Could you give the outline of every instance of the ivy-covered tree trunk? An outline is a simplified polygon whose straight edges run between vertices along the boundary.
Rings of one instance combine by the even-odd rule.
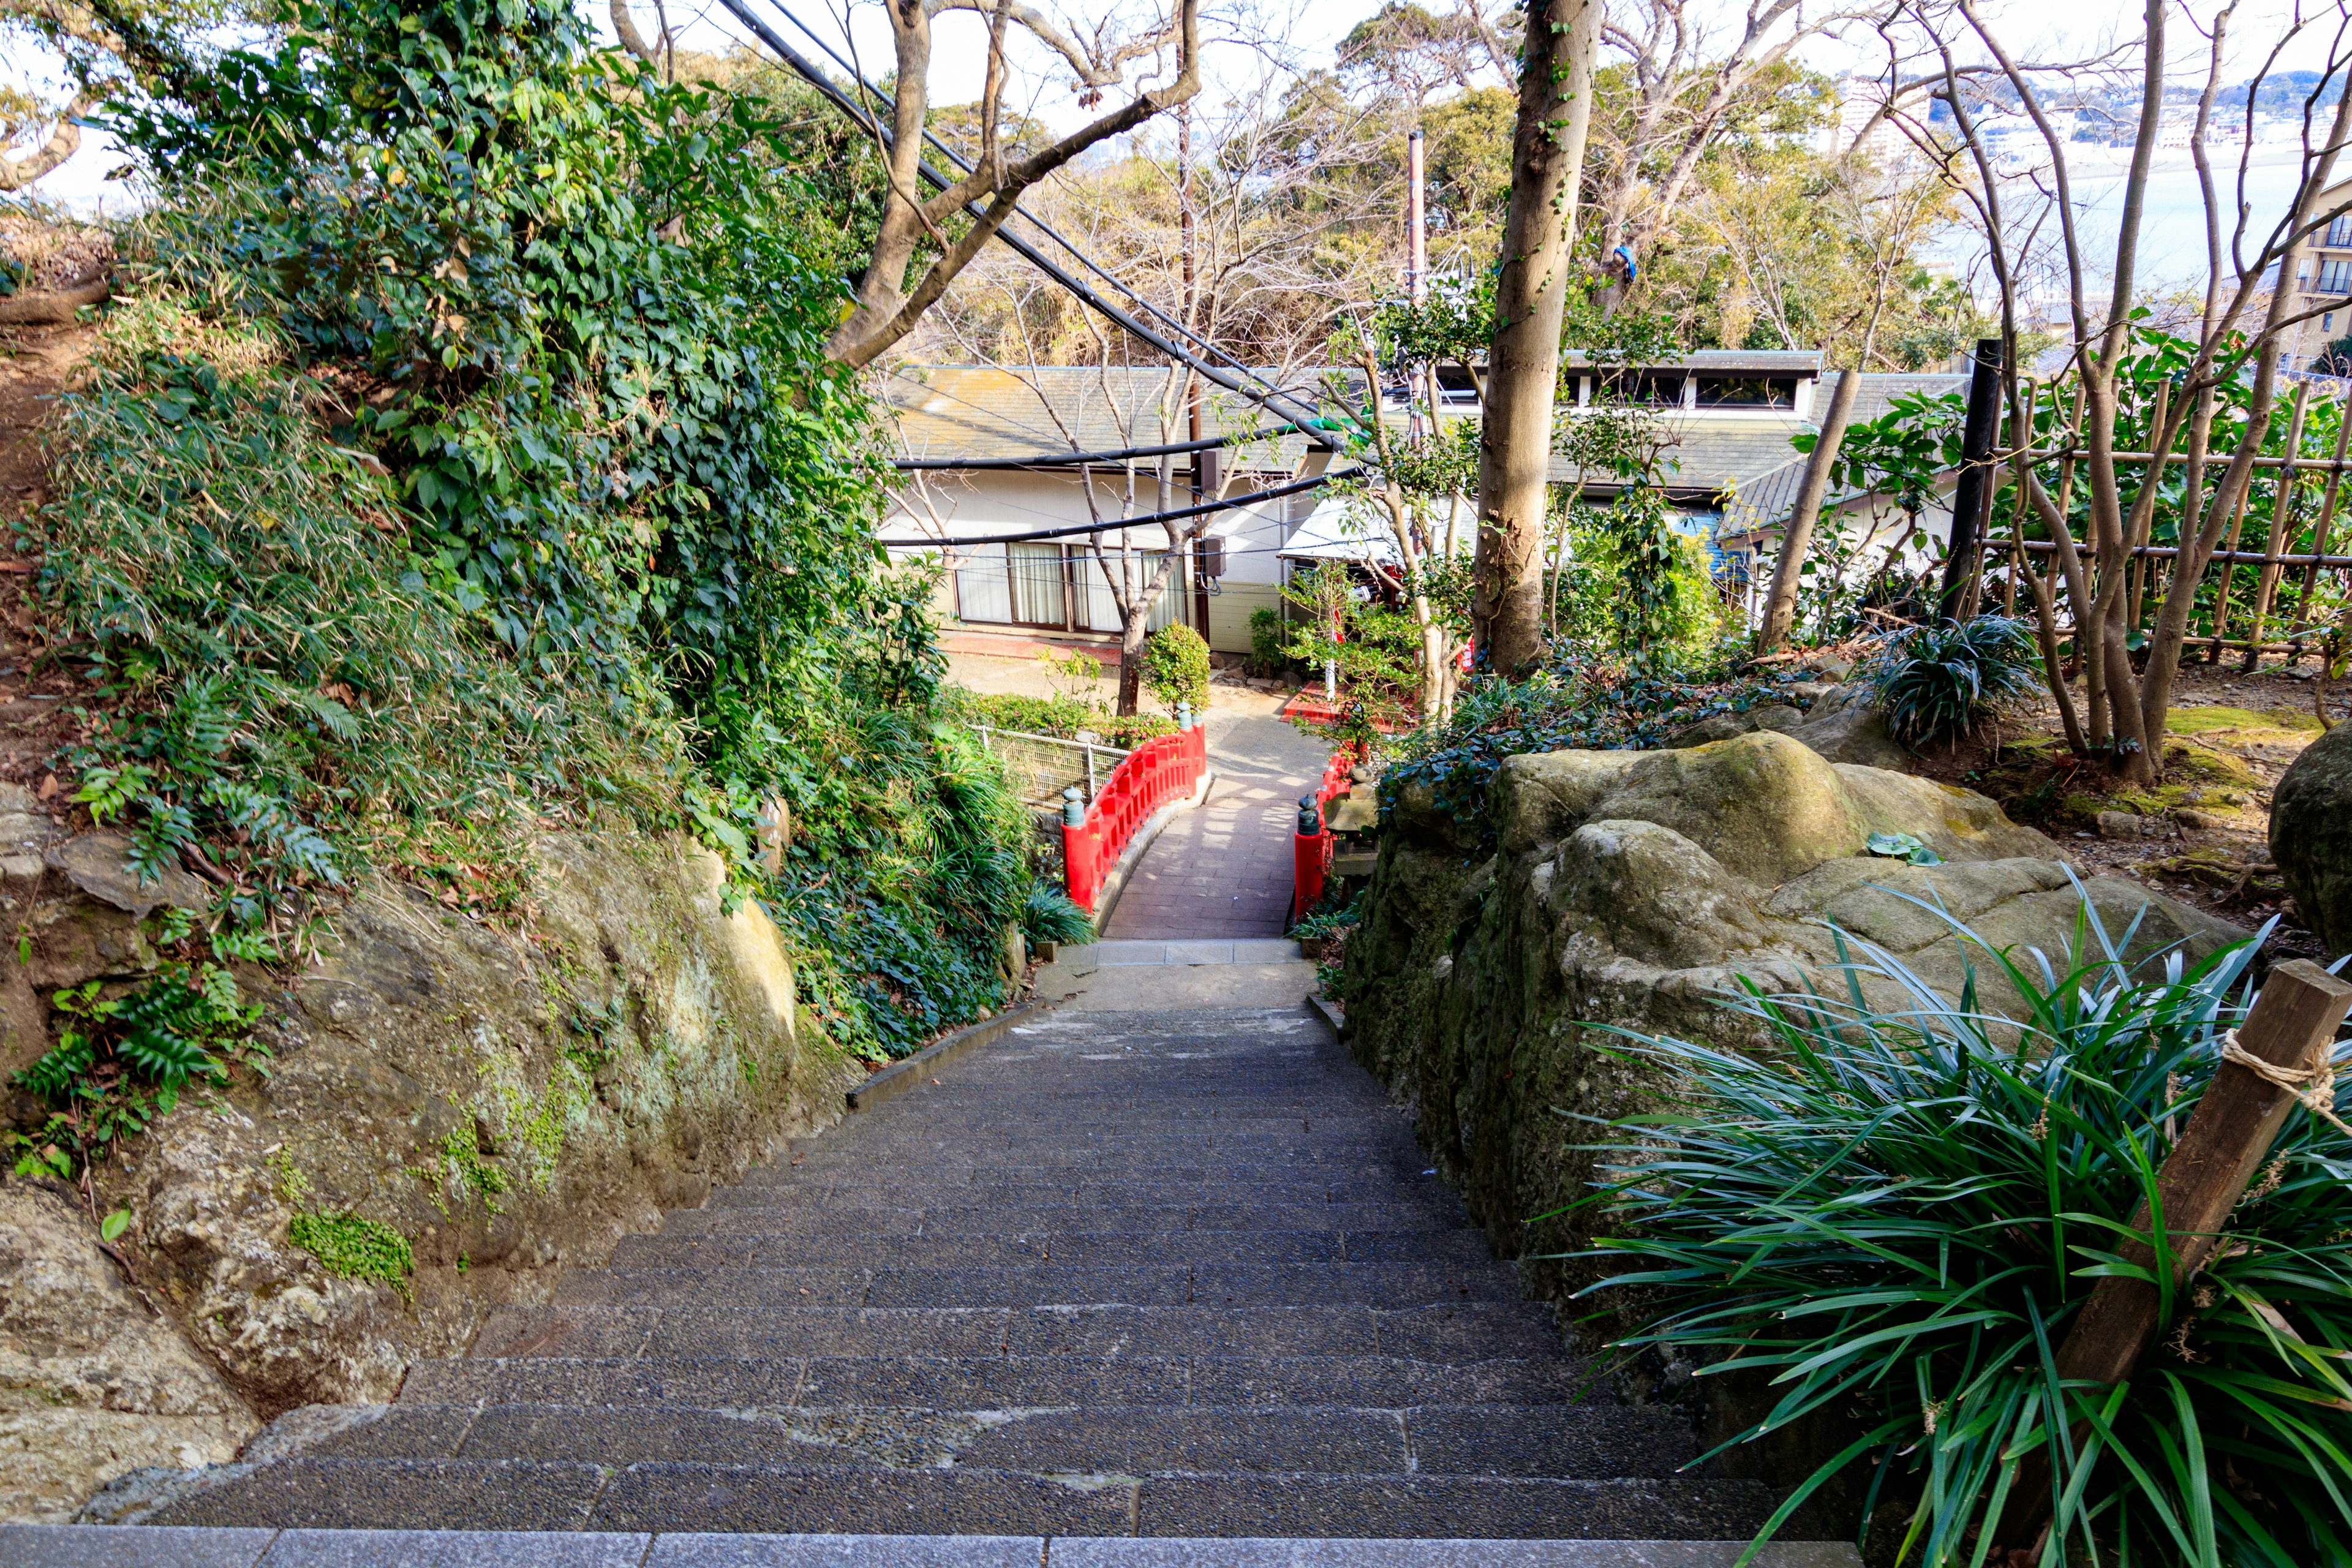
[[[1600,0],[1533,0],[1528,8],[1513,151],[1511,188],[1496,294],[1478,475],[1478,515],[1473,588],[1473,632],[1493,669],[1514,676],[1532,667],[1542,655],[1540,563],[1559,359],[1580,169],[1587,138],[1592,74],[1602,16]]]

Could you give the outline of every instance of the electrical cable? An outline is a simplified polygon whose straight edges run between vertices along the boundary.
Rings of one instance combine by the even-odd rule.
[[[1281,433],[1241,432],[1196,441],[1092,453],[1054,453],[1037,457],[1006,458],[898,458],[893,464],[898,471],[971,471],[1027,469],[1116,462],[1135,458],[1199,452],[1233,445],[1246,445],[1278,437]]]
[[[1016,202],[1013,213],[1054,241],[1081,266],[1108,283],[1171,331],[1196,344],[1202,353],[1223,360],[1241,373],[1250,376],[1269,392],[1280,394],[1282,389],[1184,323],[1177,321],[1101,266],[1053,226],[1043,222]],[[878,103],[883,96],[856,66],[780,0],[769,2]],[[975,166],[926,126],[923,134],[925,141],[968,174]],[[866,111],[867,124],[879,134],[879,110]]]
[[[881,539],[874,543],[887,548],[940,549],[969,544],[1008,543],[1113,531],[1147,524],[1177,521],[1224,510],[1244,509],[1260,502],[1313,489],[1359,471],[1351,468],[1339,473],[1326,473],[1234,498],[1147,515],[1010,534],[931,540]]]
[[[1097,290],[1044,255],[1036,247],[1007,227],[1000,227],[995,237],[1088,306],[1152,349],[1191,368],[1213,384],[1256,403],[1327,445],[1332,444],[1315,424],[1321,416],[1280,389],[1258,390],[1244,384],[1244,377],[1213,365],[1171,341],[1103,297]],[[751,9],[746,0],[719,0],[721,5],[819,93],[874,135],[886,149],[893,143],[892,133],[882,127],[877,117],[860,107]],[[936,189],[945,190],[952,184],[927,160],[917,161],[920,177]],[[775,7],[812,39],[818,37],[780,3]],[[965,211],[976,218],[984,218],[985,209],[976,201],[965,204]],[[879,98],[879,92],[853,70],[861,89]],[[1025,214],[1020,215],[1043,232],[1045,226]],[[947,155],[970,171],[950,149]],[[819,39],[819,46],[831,54],[831,47]]]

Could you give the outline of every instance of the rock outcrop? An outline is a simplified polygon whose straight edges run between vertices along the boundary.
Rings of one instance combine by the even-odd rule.
[[[2269,830],[2269,847],[2304,922],[2332,957],[2352,951],[2352,725],[2340,723],[2305,747],[2289,765],[2274,789]]]
[[[257,1037],[271,1052],[268,1076],[242,1069],[226,1091],[195,1093],[95,1171],[95,1213],[128,1212],[118,1263],[100,1250],[89,1209],[16,1177],[0,1186],[0,1441],[8,1444],[7,1517],[66,1519],[99,1487],[142,1467],[217,1463],[269,1419],[299,1405],[391,1399],[412,1358],[457,1353],[495,1307],[544,1300],[565,1265],[604,1263],[620,1236],[654,1227],[663,1209],[691,1205],[782,1143],[837,1118],[854,1068],[796,1009],[793,967],[778,931],[754,906],[725,908],[720,862],[688,843],[615,833],[543,839],[528,917],[505,929],[444,908],[415,889],[376,882],[335,913],[317,960],[288,984],[257,969],[239,973],[247,994],[268,1003]],[[36,801],[0,799],[0,844],[45,873],[10,882],[10,923],[26,937],[23,959],[6,964],[5,1066],[18,1069],[50,1045],[47,996],[84,979],[132,983],[155,967],[153,909],[192,891],[122,875],[118,847],[97,836],[58,842]]]
[[[1416,1109],[1422,1140],[1503,1251],[1528,1257],[1538,1285],[1561,1296],[1600,1276],[1592,1261],[1567,1258],[1607,1228],[1607,1216],[1569,1206],[1588,1195],[1596,1122],[1654,1108],[1664,1088],[1650,1068],[1611,1049],[1624,1030],[1768,1049],[1757,1022],[1719,1005],[1746,980],[1769,992],[1848,989],[1832,923],[1885,950],[1945,996],[1957,997],[1971,962],[1984,1002],[1996,1008],[2014,1000],[1991,954],[1953,942],[1957,921],[1995,947],[2038,948],[2061,964],[2085,893],[2112,934],[2140,956],[2175,946],[2200,955],[2245,934],[2121,879],[2073,879],[2051,840],[2010,822],[1989,798],[1916,777],[1830,761],[1784,733],[1759,731],[1693,748],[1648,752],[1562,752],[1510,758],[1490,789],[1496,849],[1481,856],[1475,829],[1438,813],[1425,792],[1399,796],[1346,958],[1347,1038],[1358,1058]],[[1944,862],[1921,866],[1866,852],[1873,834],[1909,834]],[[1899,981],[1862,975],[1864,990],[1889,1005],[1906,1005]]]

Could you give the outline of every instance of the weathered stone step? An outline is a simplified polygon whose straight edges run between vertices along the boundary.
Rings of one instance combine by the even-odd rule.
[[[662,1531],[616,1532],[325,1531],[171,1527],[0,1524],[0,1568],[1197,1568],[1212,1563],[1218,1568],[1733,1568],[1746,1559],[1743,1541],[1527,1541],[1035,1536],[942,1536]],[[1850,1542],[1776,1541],[1754,1554],[1753,1568],[1861,1568]]]
[[[1251,1265],[1148,1265],[1097,1268],[1054,1264],[1029,1267],[939,1268],[772,1268],[746,1265],[716,1271],[701,1268],[620,1268],[571,1273],[557,1286],[556,1300],[565,1303],[862,1306],[879,1307],[1095,1305],[1276,1305],[1339,1303],[1412,1307],[1459,1300],[1518,1299],[1515,1274],[1496,1266],[1408,1262],[1401,1263]]]
[[[1542,1359],[1559,1354],[1548,1310],[1528,1301],[1480,1301],[1397,1310],[1361,1306],[993,1308],[888,1309],[561,1306],[502,1309],[485,1324],[473,1349],[477,1357],[674,1355],[782,1357],[882,1355],[933,1356],[1382,1356],[1459,1365],[1497,1358]]]
[[[1450,1364],[1374,1355],[1126,1357],[994,1355],[959,1357],[898,1355],[758,1358],[744,1355],[480,1358],[421,1362],[409,1371],[402,1400],[439,1405],[530,1405],[660,1406],[776,1410],[802,1407],[882,1406],[937,1410],[1000,1410],[1061,1405],[1347,1405],[1384,1409],[1427,1404],[1558,1405],[1575,1399],[1583,1384],[1579,1364],[1560,1358],[1507,1359]]]
[[[966,1235],[991,1232],[1029,1235],[1064,1235],[1094,1232],[1138,1233],[1337,1229],[1345,1232],[1441,1232],[1477,1229],[1444,1194],[1432,1194],[1410,1204],[1328,1204],[1265,1207],[1217,1205],[1183,1208],[1151,1206],[1113,1208],[1069,1204],[1011,1207],[970,1205],[889,1206],[880,1198],[871,1206],[835,1203],[816,1210],[791,1198],[774,1197],[763,1204],[671,1212],[663,1218],[664,1235],[889,1236]]]
[[[1310,1173],[1282,1181],[1135,1181],[1124,1175],[1070,1172],[1049,1177],[1024,1178],[1017,1173],[1003,1181],[937,1180],[895,1191],[900,1201],[919,1201],[929,1206],[1028,1206],[1042,1204],[1090,1204],[1108,1207],[1192,1208],[1218,1205],[1262,1207],[1337,1203],[1395,1203],[1428,1201],[1454,1207],[1454,1200],[1433,1175],[1392,1176],[1376,1180],[1330,1180]],[[789,1186],[773,1183],[718,1189],[709,1200],[713,1207],[756,1207],[787,1201],[812,1207],[869,1203],[894,1194],[877,1194],[875,1183],[851,1173],[837,1185]]]
[[[866,1266],[874,1268],[1003,1267],[1055,1263],[1093,1267],[1185,1263],[1402,1262],[1413,1260],[1485,1262],[1492,1256],[1484,1236],[1471,1231],[1373,1232],[1242,1229],[1205,1232],[1177,1230],[1135,1234],[1112,1231],[1012,1235],[971,1235],[940,1226],[940,1235],[819,1237],[741,1230],[702,1235],[632,1236],[622,1238],[613,1256],[614,1267]]]
[[[1056,1180],[1083,1182],[1118,1179],[1131,1184],[1254,1184],[1404,1182],[1423,1169],[1418,1154],[1386,1158],[1257,1159],[1215,1154],[1163,1161],[1146,1158],[1123,1161],[1111,1152],[1091,1152],[1051,1161],[1003,1160],[880,1161],[847,1158],[811,1161],[803,1165],[756,1169],[746,1173],[744,1185],[820,1189],[846,1180],[863,1185],[878,1163],[887,1163],[895,1180],[917,1186],[1001,1187],[1011,1184],[1032,1185]]]
[[[1332,1110],[1198,1103],[1192,1100],[1172,1100],[1156,1114],[1129,1110],[1097,1113],[1084,1107],[1054,1106],[1053,1127],[1078,1139],[1115,1138],[1129,1132],[1145,1138],[1202,1136],[1212,1138],[1294,1136],[1342,1138],[1358,1134],[1378,1138],[1412,1131],[1406,1113],[1387,1105],[1368,1105],[1352,1098],[1332,1101]],[[971,1103],[942,1086],[926,1102],[897,1102],[870,1120],[854,1119],[821,1134],[792,1138],[788,1146],[799,1153],[887,1139],[935,1136],[1048,1142],[1057,1134],[1042,1131],[1038,1105],[1028,1100],[994,1110]]]
[[[1065,1478],[958,1466],[950,1469],[810,1465],[767,1467],[644,1462],[612,1472],[592,1464],[303,1458],[272,1466],[163,1510],[156,1523],[341,1528],[758,1531],[1071,1536],[1171,1535],[1529,1540],[1568,1537],[1650,1541],[1745,1539],[1770,1510],[1770,1494],[1760,1483],[1675,1479],[1571,1480],[1402,1476],[1193,1474]]]
[[[704,1407],[672,1399],[649,1407],[597,1404],[399,1405],[307,1450],[309,1458],[690,1463],[733,1465],[860,1464],[968,1466],[1048,1474],[1241,1472],[1607,1479],[1673,1477],[1696,1454],[1689,1426],[1672,1413],[1614,1405],[1424,1405],[1388,1408],[1335,1405],[1129,1405],[993,1410],[805,1405],[773,1412]]]

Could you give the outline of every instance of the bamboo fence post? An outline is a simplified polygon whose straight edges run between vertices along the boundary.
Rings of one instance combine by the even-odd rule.
[[[2147,507],[2143,521],[2124,542],[2126,555],[2119,567],[2126,573],[2125,599],[2127,629],[2137,630],[2141,620],[2145,571],[2143,560],[2136,552],[2152,537],[2154,505]],[[2153,452],[2154,435],[2162,429],[2168,416],[2171,388],[2169,382],[2158,384],[2150,423],[2150,460],[2142,467],[2141,490],[2161,486],[2164,464],[2162,458]]]
[[[2229,605],[2237,563],[2225,559],[2214,614],[2207,663],[2219,664],[2226,631]],[[2237,550],[2252,488],[2250,480],[2241,489],[2227,538],[2221,551],[2225,554],[2233,554]],[[2196,591],[2192,583],[2189,592]]]
[[[2284,457],[2273,497],[2273,509],[2265,555],[2280,555],[2292,529],[2298,483],[2297,466],[2310,388],[2309,382],[2297,384],[2291,410]],[[2280,567],[2266,563],[2260,571],[2250,637],[2257,650],[2250,652],[2244,668],[2251,673],[2258,667],[2264,626],[2280,578]]]
[[[2147,1242],[2127,1238],[2116,1249],[2125,1262],[2154,1272],[2161,1251],[2169,1266],[2170,1290],[2147,1279],[2111,1275],[2099,1279],[2055,1353],[2056,1376],[2063,1381],[2112,1384],[2129,1378],[2161,1322],[2167,1297],[2200,1271],[2299,1097],[2292,1083],[2322,1083],[2335,1032],[2352,1007],[2352,984],[2307,960],[2294,960],[2273,967],[2244,1024],[2231,1037],[2239,1051],[2266,1065],[2278,1079],[2225,1052],[2222,1063],[2157,1176],[2160,1224],[2144,1202],[2130,1226]],[[2051,1516],[2051,1479],[2044,1448],[2022,1462],[1998,1537],[2011,1547],[2029,1546]]]
[[[2081,421],[2084,399],[2078,373],[2071,401],[2064,453],[2062,458],[2055,508],[2061,525],[2071,531],[2071,496],[2075,472],[2076,449],[2081,438]],[[2079,619],[2078,607],[2074,605],[2069,595],[2069,611],[2071,622],[2072,661],[2078,664],[2083,658],[2084,631]],[[2053,578],[2061,577],[2060,559],[2053,554],[2052,572]]]
[[[2331,467],[2325,486],[2320,514],[2315,529],[2312,564],[2306,569],[2296,609],[2294,634],[2298,641],[2310,628],[2309,611],[2322,559],[2327,554],[2326,545],[2336,509],[2344,472],[2347,437],[2352,437],[2352,405],[2338,411],[2338,430]]]

